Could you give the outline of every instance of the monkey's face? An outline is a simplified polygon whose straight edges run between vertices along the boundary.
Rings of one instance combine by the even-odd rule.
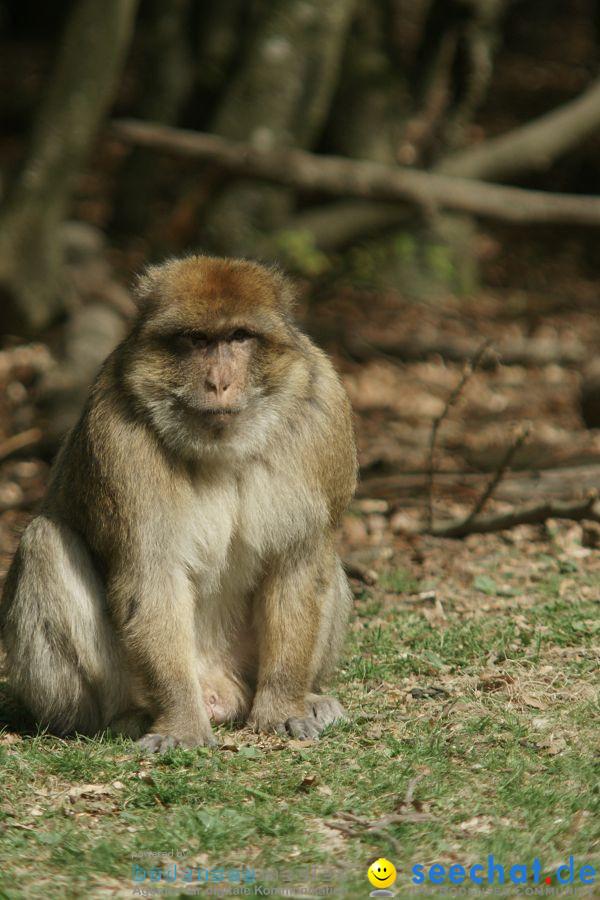
[[[171,448],[188,457],[220,451],[230,447],[240,450],[251,449],[276,416],[278,399],[295,359],[293,330],[286,318],[275,275],[254,264],[200,257],[171,263],[155,271],[140,320],[130,339],[126,379],[137,400],[147,411],[156,430]]]

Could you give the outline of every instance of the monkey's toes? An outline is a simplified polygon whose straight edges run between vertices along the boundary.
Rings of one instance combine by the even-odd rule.
[[[181,746],[180,740],[172,736],[153,733],[149,733],[136,742],[138,748],[146,752],[153,753],[163,753],[170,749]]]
[[[314,694],[309,694],[306,699],[307,707],[307,715],[303,717],[292,717],[286,721],[286,730],[293,737],[299,740],[317,740],[324,728],[336,722],[346,720],[346,715],[344,709],[336,699],[330,696]]]
[[[325,695],[311,694],[307,698],[308,705],[319,727],[319,731],[336,722],[345,721],[347,718],[345,711],[341,704],[333,697]]]
[[[295,717],[286,720],[286,730],[290,736],[298,740],[318,740],[321,729],[314,717]]]
[[[196,746],[203,746],[216,747],[218,742],[212,734],[204,740],[182,739],[169,735],[164,735],[156,733],[149,733],[136,742],[138,747],[145,752],[154,753],[163,753],[171,749],[182,747],[180,748],[190,749]]]

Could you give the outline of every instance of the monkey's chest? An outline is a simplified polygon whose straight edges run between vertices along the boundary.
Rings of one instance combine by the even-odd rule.
[[[236,479],[230,478],[200,487],[194,499],[190,536],[190,567],[205,584],[208,591],[218,591],[234,584],[246,589],[258,578],[266,559],[283,554],[300,539],[314,537],[315,531],[323,528],[327,515],[324,504],[293,471],[287,473],[277,472],[257,463]]]

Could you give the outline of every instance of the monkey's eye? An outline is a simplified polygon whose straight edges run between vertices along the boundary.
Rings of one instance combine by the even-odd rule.
[[[209,343],[209,339],[206,334],[199,332],[182,332],[178,337],[178,341],[182,347],[193,349],[199,349],[206,348]]]
[[[234,331],[228,336],[227,340],[230,342],[242,342],[248,340],[252,337],[251,333],[245,329],[239,328]]]

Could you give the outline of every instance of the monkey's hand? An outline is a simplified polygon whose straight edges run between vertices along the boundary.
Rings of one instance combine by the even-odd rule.
[[[248,723],[256,731],[273,732],[283,735],[288,735],[298,740],[318,740],[319,736],[325,727],[337,721],[341,721],[346,718],[344,710],[337,700],[331,696],[312,694],[306,696],[303,710],[293,710],[291,715],[287,715],[267,698],[259,694],[255,701]]]

